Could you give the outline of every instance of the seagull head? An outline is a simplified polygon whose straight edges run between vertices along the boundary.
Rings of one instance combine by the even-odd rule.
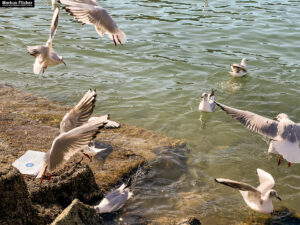
[[[278,114],[275,118],[272,119],[279,122],[285,119],[288,119],[289,121],[289,119],[288,115],[284,113],[282,113]]]
[[[64,64],[66,67],[66,64],[63,57],[61,56],[59,56],[59,58],[60,62]]]
[[[207,100],[208,94],[205,92],[204,92],[201,97],[202,99]]]
[[[269,192],[269,196],[268,194],[269,198],[275,197],[281,201],[282,200],[279,196],[276,190],[271,189]]]

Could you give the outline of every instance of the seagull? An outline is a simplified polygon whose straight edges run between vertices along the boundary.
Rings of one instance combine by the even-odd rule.
[[[276,190],[270,189],[276,184],[272,176],[272,175],[263,170],[258,168],[257,173],[259,179],[260,185],[256,188],[248,184],[240,182],[222,178],[216,178],[215,181],[217,182],[239,190],[244,200],[249,207],[253,210],[265,214],[272,213],[274,209],[272,202],[272,197],[275,197],[281,201],[281,199],[278,194]]]
[[[246,63],[248,60],[245,58],[242,59],[240,64],[231,64],[231,66],[232,72],[228,72],[234,77],[241,77],[246,75],[247,74],[247,70]]]
[[[216,106],[215,103],[215,98],[214,94],[215,90],[213,89],[212,89],[210,94],[208,94],[204,92],[201,97],[202,99],[199,105],[199,111],[208,112],[212,112],[214,111]]]
[[[66,5],[65,9],[71,15],[75,17],[78,21],[82,22],[82,25],[87,24],[94,25],[96,30],[98,34],[102,37],[106,34],[111,38],[116,46],[117,42],[121,44],[125,43],[126,39],[126,35],[123,31],[119,29],[115,21],[111,17],[106,10],[100,6],[96,0],[59,0],[59,3]]]
[[[86,123],[69,131],[61,133],[54,139],[51,149],[46,153],[40,170],[37,175],[37,178],[41,178],[41,184],[45,176],[47,169],[50,173],[63,164],[95,138],[100,131],[100,129],[104,127],[108,118],[108,114],[104,116],[100,117],[96,120]],[[51,173],[48,178],[49,180],[51,177]]]
[[[57,65],[63,63],[65,66],[66,64],[62,56],[58,56],[55,52],[52,47],[52,42],[57,29],[58,23],[59,8],[56,8],[54,12],[51,24],[50,33],[49,39],[48,40],[45,45],[37,46],[28,46],[27,49],[28,53],[36,58],[35,62],[33,65],[33,71],[35,74],[39,74],[42,68],[42,74],[44,74],[45,70],[48,66],[52,66]]]
[[[267,152],[281,155],[288,161],[288,165],[290,168],[291,163],[300,163],[300,151],[299,147],[300,135],[300,123],[295,123],[291,120],[289,118],[287,114],[283,113],[278,114],[275,118],[271,119],[264,117],[254,113],[233,108],[216,102],[217,105],[229,115],[230,115],[249,129],[266,137],[270,139],[270,143],[269,148]],[[278,161],[278,166],[280,163],[280,155]]]
[[[95,105],[96,97],[97,95],[95,90],[90,89],[90,90],[86,92],[82,98],[77,104],[74,108],[73,108],[67,113],[65,115],[62,120],[60,124],[60,132],[61,134],[65,132],[67,132],[75,128],[84,124],[98,119],[100,117],[90,117],[93,112]],[[88,157],[92,162],[92,156],[93,156],[102,150],[106,150],[104,149],[97,149],[96,147],[87,145],[81,150],[84,156]],[[120,126],[117,122],[109,120],[107,120],[105,126],[104,124],[104,128],[111,129],[115,128],[119,128]]]
[[[124,183],[117,189],[109,193],[98,205],[94,207],[97,213],[108,213],[119,210],[121,208],[125,205],[126,201],[132,197],[133,195],[129,188],[131,182],[131,178],[127,184],[127,185]]]

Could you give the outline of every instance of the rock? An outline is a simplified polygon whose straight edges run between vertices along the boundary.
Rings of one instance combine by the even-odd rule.
[[[199,221],[196,217],[187,217],[189,218],[185,219],[176,225],[201,225],[200,219]]]
[[[62,213],[55,219],[51,225],[75,225],[73,224],[82,225],[90,225],[103,224],[103,221],[100,215],[96,213],[96,210],[92,207],[86,205],[77,199],[75,199],[68,207],[64,209]]]
[[[103,195],[95,181],[94,176],[89,166],[85,164],[70,163],[65,165],[63,169],[53,174],[50,180],[46,179],[40,185],[40,179],[36,179],[31,177],[26,179],[27,181],[32,202],[36,204],[45,205],[58,204],[63,208],[67,207],[76,197],[80,200],[85,203],[91,204],[96,203],[99,199],[103,198]]]
[[[17,170],[11,166],[9,167],[0,167],[0,213],[0,224],[45,224],[38,216],[37,211],[33,206],[28,194],[27,186],[23,178],[22,174]]]

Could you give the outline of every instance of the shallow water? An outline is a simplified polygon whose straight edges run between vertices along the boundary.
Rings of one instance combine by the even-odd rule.
[[[48,68],[44,77],[34,75],[31,68],[35,59],[26,53],[26,46],[45,43],[48,38],[49,28],[51,18],[50,1],[36,1],[35,9],[1,9],[0,22],[0,81],[11,83],[18,87],[49,98],[69,104],[75,104],[88,88],[97,88],[98,99],[95,111],[99,114],[109,112],[114,119],[161,132],[173,137],[186,140],[191,151],[186,155],[164,152],[152,165],[152,169],[143,180],[139,180],[136,186],[135,196],[125,208],[124,220],[132,222],[143,216],[148,221],[152,221],[159,217],[183,217],[187,215],[196,215],[205,224],[230,224],[234,221],[245,220],[252,216],[238,192],[214,182],[213,177],[223,177],[242,181],[257,185],[256,168],[261,168],[271,173],[276,181],[276,188],[284,201],[273,200],[276,209],[282,206],[300,212],[300,185],[299,165],[294,164],[288,169],[285,161],[278,168],[275,155],[267,155],[268,143],[258,135],[247,130],[220,110],[210,114],[198,113],[198,105],[202,92],[215,88],[217,100],[231,106],[255,112],[272,118],[280,112],[286,112],[293,120],[300,122],[299,76],[300,64],[300,1],[275,0],[271,1],[198,1],[194,0],[186,1],[135,0],[117,1],[108,0],[100,2],[110,13],[127,35],[128,41],[125,45],[115,47],[109,38],[100,38],[91,26],[82,26],[65,12],[61,11],[58,30],[54,40],[54,50],[65,58],[67,66],[61,65]],[[232,79],[228,72],[230,63],[239,62],[242,57],[247,57],[249,72],[248,77]],[[261,217],[258,213],[253,217]]]

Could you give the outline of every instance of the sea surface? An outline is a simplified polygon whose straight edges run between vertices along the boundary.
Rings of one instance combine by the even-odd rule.
[[[275,117],[278,113],[285,112],[296,122],[300,122],[300,0],[239,1],[229,0],[208,1],[194,0],[155,0],[99,1],[102,7],[106,8],[122,30],[126,32],[128,40],[125,45],[114,46],[113,42],[106,37],[102,39],[90,25],[83,26],[63,10],[60,14],[58,29],[53,44],[55,51],[65,59],[67,66],[61,65],[48,68],[43,76],[33,74],[32,66],[35,59],[26,52],[26,46],[43,44],[47,41],[52,14],[50,1],[36,0],[36,8],[0,8],[0,81],[12,84],[17,87],[66,104],[74,105],[88,88],[97,88],[98,97],[95,112],[99,114],[110,113],[112,119],[164,133],[172,137],[186,140],[190,153],[173,152],[161,152],[159,157],[151,165],[151,169],[144,178],[137,181],[135,188],[135,197],[131,199],[123,210],[123,221],[133,224],[143,219],[149,222],[162,221],[161,217],[181,218],[189,215],[197,216],[205,224],[232,224],[238,221],[247,221],[250,217],[258,219],[264,217],[247,208],[239,192],[228,187],[215,183],[214,178],[221,177],[246,182],[258,186],[256,168],[264,169],[272,174],[276,182],[275,188],[284,201],[273,200],[276,210],[285,207],[292,211],[300,212],[300,164],[293,164],[289,169],[285,160],[277,167],[277,156],[267,154],[268,140],[246,129],[219,109],[212,113],[199,113],[198,108],[201,94],[215,88],[217,101],[230,106],[251,111],[270,118]],[[248,76],[241,78],[232,78],[229,72],[231,63],[239,63],[245,56],[248,60]]]

